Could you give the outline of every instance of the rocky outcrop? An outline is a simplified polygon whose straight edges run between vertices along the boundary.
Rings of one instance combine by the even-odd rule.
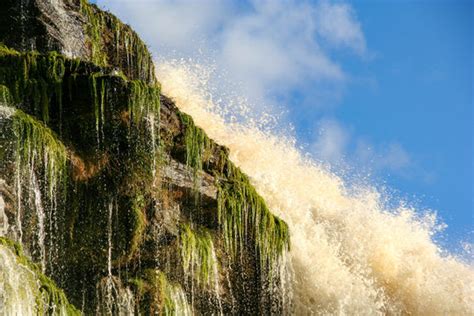
[[[112,66],[126,74],[129,79],[143,80],[150,83],[155,82],[152,58],[145,44],[129,26],[122,23],[113,15],[98,9],[95,5],[88,4],[87,0],[4,0],[0,5],[0,42],[11,48],[22,52],[33,51],[44,53],[55,51],[69,58],[78,58],[84,61],[90,61],[100,66]]]
[[[131,28],[123,24],[115,17],[82,0],[47,0],[9,1],[1,3],[0,54],[0,180],[0,233],[23,245],[27,254],[64,292],[72,303],[85,314],[219,314],[281,314],[287,311],[288,304],[282,287],[282,256],[289,246],[288,228],[284,222],[272,215],[245,175],[229,161],[227,149],[215,143],[166,97],[160,94],[160,87],[154,78],[152,58],[145,45]],[[13,28],[14,21],[20,21],[20,27]]]
[[[34,50],[45,53],[51,51],[56,51],[69,57],[77,57],[86,60],[90,60],[91,51],[86,47],[86,34],[84,31],[84,18],[78,13],[80,5],[78,1],[46,1],[4,0],[0,6],[0,17],[2,22],[0,26],[0,41],[10,47],[20,51],[30,51]]]

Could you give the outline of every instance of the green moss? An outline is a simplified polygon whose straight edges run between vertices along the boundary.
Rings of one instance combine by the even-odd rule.
[[[16,137],[16,161],[19,171],[29,171],[32,166],[43,168],[44,176],[47,186],[50,199],[53,199],[58,189],[64,190],[67,177],[67,151],[65,147],[51,130],[38,120],[20,110],[16,110],[12,117],[14,133]]]
[[[109,127],[116,128],[117,121],[113,121],[114,117],[126,118],[122,116],[123,107],[128,108],[129,112],[129,126],[133,128],[135,136],[127,138],[131,141],[138,136],[139,142],[129,143],[134,147],[143,147],[142,149],[154,154],[158,146],[157,141],[160,107],[160,88],[158,84],[147,84],[139,80],[128,81],[122,72],[98,67],[78,59],[69,59],[54,52],[47,54],[39,54],[34,52],[20,53],[0,45],[0,97],[12,105],[23,109],[29,114],[41,119],[44,123],[61,135],[65,132],[67,136],[71,137],[71,128],[87,137],[89,142],[94,139],[98,149],[103,149],[113,142],[118,140],[115,136],[116,132]],[[74,102],[91,102],[91,110],[71,108]],[[70,116],[72,112],[79,114],[81,120],[63,122],[63,116]],[[68,112],[64,114],[63,105],[67,101]],[[85,146],[90,149],[90,143]],[[137,153],[139,148],[134,148]],[[66,131],[62,125],[66,125]],[[76,137],[75,142],[80,141]],[[94,121],[89,120],[93,117]]]
[[[0,41],[0,56],[11,55],[19,55],[21,54],[17,51],[8,47],[2,43]]]
[[[133,228],[133,231],[130,250],[131,253],[136,253],[143,238],[143,234],[145,229],[146,223],[146,219],[144,213],[145,203],[145,199],[143,195],[137,195],[133,201],[132,210],[133,217],[135,224]]]
[[[38,280],[39,290],[36,300],[37,304],[37,311],[38,315],[60,315],[64,314],[73,316],[82,314],[71,304],[70,304],[63,290],[58,288],[54,281],[53,281],[42,273],[39,267],[29,260],[23,253],[22,246],[4,237],[0,237],[0,245],[7,247],[15,254],[18,264],[24,265],[34,273]]]
[[[218,220],[223,233],[226,247],[234,257],[243,250],[246,244],[253,241],[255,250],[259,257],[261,266],[263,270],[273,269],[281,254],[289,248],[289,234],[287,224],[270,212],[265,202],[250,183],[249,178],[233,165],[224,149],[219,149],[219,161],[215,176],[219,179],[218,184]],[[195,175],[203,168],[203,162],[207,160],[209,153],[213,151],[213,143],[201,128],[197,127],[190,116],[181,112],[177,113],[184,126],[184,139],[186,150],[186,162],[189,167],[193,168]]]
[[[155,83],[154,67],[152,58],[145,44],[133,30],[129,26],[124,24],[117,18],[111,14],[100,9],[86,0],[80,0],[80,12],[88,19],[88,23],[85,23],[85,31],[87,35],[91,53],[91,60],[96,64],[102,66],[115,66],[121,68],[130,79],[137,79],[142,80],[148,83]]]
[[[10,105],[12,102],[12,100],[9,89],[8,87],[4,85],[0,85],[0,103],[3,105]]]
[[[186,164],[194,170],[195,179],[198,173],[203,167],[203,161],[207,153],[211,150],[212,142],[201,128],[197,127],[194,123],[193,119],[188,115],[178,111],[178,115],[181,121],[184,126],[184,139],[186,151]]]
[[[62,105],[63,93],[62,84],[66,69],[65,58],[55,52],[51,52],[45,55],[41,55],[35,52],[21,53],[15,51],[4,46],[0,46],[0,84],[7,86],[10,92],[12,101],[16,104],[20,104],[26,102],[32,104],[36,116],[41,118],[43,122],[48,123],[50,119],[50,106],[53,99],[57,107],[56,111],[59,113],[59,120],[61,119],[63,103]]]
[[[129,261],[136,256],[143,241],[147,222],[146,221],[146,217],[144,211],[146,202],[144,196],[139,193],[132,201],[130,211],[129,218],[131,230],[130,236],[127,240],[129,244],[127,248],[125,259]]]
[[[91,93],[91,97],[93,108],[94,115],[95,119],[95,124],[97,143],[100,144],[103,140],[104,137],[103,132],[103,127],[105,123],[105,115],[106,91],[106,78],[99,72],[95,72],[97,73],[92,73],[89,77],[89,82],[90,86],[89,89]]]
[[[80,12],[88,19],[88,23],[85,23],[85,31],[89,38],[89,42],[91,53],[91,58],[92,62],[98,65],[103,66],[107,66],[107,56],[106,52],[102,48],[102,43],[103,29],[105,25],[105,14],[98,10],[96,10],[96,7],[89,4],[87,0],[80,0]]]
[[[133,80],[128,82],[129,96],[129,112],[131,117],[130,120],[133,124],[137,125],[146,118],[149,113],[153,113],[156,115],[155,120],[159,121],[160,105],[160,86],[153,86],[149,85],[142,81],[137,80]]]
[[[259,257],[261,270],[265,271],[272,270],[283,252],[289,249],[289,233],[287,224],[283,221],[271,213],[262,197],[258,194],[246,175],[245,175],[228,160],[227,155],[222,155],[225,159],[225,175],[227,179],[218,182],[218,217],[224,238],[226,247],[234,257],[238,253],[242,251],[249,240],[254,240],[255,250]]]
[[[180,285],[169,281],[165,273],[158,270],[154,270],[148,269],[143,272],[141,277],[131,279],[129,282],[135,287],[140,303],[140,314],[155,315],[192,315],[191,308],[188,303],[184,292]]]
[[[180,228],[179,238],[180,242],[181,258],[185,275],[188,275],[196,280],[199,284],[207,286],[214,286],[213,282],[217,278],[218,264],[211,235],[207,230],[203,229],[197,230],[193,230],[189,224],[183,224]]]

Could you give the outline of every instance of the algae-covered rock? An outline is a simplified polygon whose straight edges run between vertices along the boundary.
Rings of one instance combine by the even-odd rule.
[[[0,237],[0,286],[2,289],[1,294],[0,313],[3,315],[31,315],[35,314],[42,315],[70,315],[72,316],[81,314],[77,308],[70,304],[64,292],[49,278],[42,273],[39,267],[29,260],[23,253],[21,245],[3,237]]]
[[[287,310],[281,287],[284,257],[289,248],[289,235],[286,223],[271,213],[246,176],[229,159],[228,150],[207,137],[204,131],[195,125],[191,117],[179,111],[173,101],[160,93],[160,84],[156,82],[151,55],[137,34],[114,16],[83,0],[46,0],[14,1],[7,0],[1,3],[0,52],[0,233],[23,245],[26,255],[15,255],[35,262],[32,280],[38,277],[44,286],[48,299],[77,312],[68,302],[72,302],[83,314],[168,314],[280,314]],[[16,28],[12,28],[13,21],[22,21]],[[11,273],[23,273],[12,268]],[[64,292],[56,290],[56,283]]]

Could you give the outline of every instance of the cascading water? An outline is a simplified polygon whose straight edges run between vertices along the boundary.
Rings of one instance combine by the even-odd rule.
[[[0,245],[0,315],[34,315],[36,312],[36,301],[38,294],[38,286],[35,274],[26,267],[18,263],[16,255],[11,250],[4,246]]]
[[[1,104],[0,109],[0,129],[3,136],[13,135],[16,137],[10,159],[13,169],[16,192],[11,193],[7,182],[0,179],[1,190],[0,205],[0,215],[2,219],[2,226],[0,230],[0,315],[32,315],[37,314],[74,315],[79,312],[70,306],[63,292],[57,289],[54,283],[43,274],[47,271],[53,272],[53,262],[57,253],[54,235],[58,228],[55,209],[58,203],[58,195],[61,189],[60,184],[65,171],[66,153],[65,148],[55,139],[54,135],[39,122],[20,111]],[[4,197],[16,203],[18,213],[15,217],[15,223],[9,223],[5,207]],[[39,262],[38,266],[31,263],[28,258],[23,255],[21,246],[25,247],[28,254],[35,258]],[[2,160],[2,168],[8,168],[8,155]],[[19,244],[15,245],[5,237],[15,240]]]
[[[0,315],[53,315],[62,316],[79,315],[79,312],[73,307],[69,303],[63,292],[55,287],[51,280],[39,271],[37,267],[28,260],[21,252],[21,247],[2,237],[0,239]]]
[[[111,275],[109,275],[101,280],[97,287],[97,304],[96,313],[99,315],[107,315],[128,316],[135,315],[135,298],[133,292],[128,287],[124,287],[120,279]]]
[[[5,201],[4,197],[0,194],[0,236],[4,236],[8,234],[10,230],[11,223],[9,221],[5,208]],[[0,104],[0,130],[2,130],[6,127],[4,125],[9,121],[15,110],[2,104],[6,103],[7,96],[3,94]],[[4,189],[6,185],[5,180],[0,178],[0,189]],[[1,151],[5,148],[0,147]]]
[[[2,105],[0,109],[1,130],[4,135],[14,134],[16,138],[13,151],[14,183],[10,184],[16,188],[16,222],[2,235],[9,236],[21,244],[24,242],[24,221],[29,225],[28,230],[36,236],[30,239],[31,244],[24,243],[25,248],[40,262],[43,273],[48,268],[52,273],[52,257],[57,256],[57,246],[55,234],[58,230],[56,209],[61,193],[64,189],[61,185],[66,173],[66,149],[43,124],[20,111]],[[32,210],[31,215],[23,210]],[[47,262],[51,264],[47,268]],[[4,159],[6,164],[8,159]]]
[[[208,289],[214,294],[209,298],[214,298],[220,315],[222,315],[222,304],[220,296],[220,291],[218,261],[216,255],[214,246],[211,235],[207,232],[203,232],[195,233],[189,225],[182,225],[180,237],[181,258],[186,281],[191,284],[191,305],[193,305],[195,293],[193,292]]]
[[[402,204],[394,209],[389,209],[377,189],[369,186],[360,186],[351,187],[340,178],[315,162],[305,157],[295,146],[291,139],[263,131],[254,124],[227,123],[218,104],[213,103],[206,79],[191,62],[163,62],[156,71],[164,94],[174,99],[179,108],[193,117],[197,125],[203,128],[212,139],[230,148],[230,159],[247,174],[272,211],[289,223],[292,245],[289,255],[294,275],[292,279],[294,311],[297,315],[318,314],[422,314],[427,315],[450,314],[465,315],[474,313],[474,274],[471,266],[450,255],[444,255],[431,238],[438,228],[434,215],[421,216],[413,209]]]
[[[152,166],[152,175],[153,179],[156,179],[157,163],[157,152],[156,125],[157,119],[156,121],[155,114],[150,112],[147,116],[147,120],[149,127],[149,131],[151,140],[151,144]],[[153,183],[154,187],[157,183]]]
[[[30,186],[32,187],[33,193],[32,199],[34,200],[33,206],[34,204],[36,212],[37,218],[37,241],[40,254],[39,255],[40,260],[43,273],[45,272],[46,266],[46,244],[45,237],[46,239],[45,226],[45,220],[46,216],[44,208],[43,209],[41,194],[38,182],[36,176],[32,171],[30,181]]]
[[[100,280],[97,286],[97,304],[96,313],[102,315],[107,315],[130,316],[135,314],[135,299],[131,290],[127,287],[123,286],[120,278],[115,277],[112,273],[113,227],[113,220],[114,212],[117,208],[116,201],[112,200],[107,207],[107,276]]]
[[[8,218],[5,211],[5,202],[3,198],[3,197],[0,196],[0,235],[6,235],[8,231]],[[0,184],[1,186],[1,181]]]

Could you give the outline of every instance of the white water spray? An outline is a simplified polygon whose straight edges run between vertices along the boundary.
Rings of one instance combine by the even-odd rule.
[[[295,311],[296,315],[319,314],[356,314],[363,315],[386,314],[442,315],[449,314],[463,315],[474,314],[474,275],[472,267],[451,256],[443,255],[431,238],[437,229],[436,218],[432,215],[421,216],[413,209],[402,205],[395,209],[389,209],[376,188],[360,186],[351,188],[340,178],[306,157],[296,148],[293,141],[261,130],[253,124],[226,123],[219,105],[213,102],[206,76],[202,76],[202,67],[197,67],[188,62],[161,63],[157,68],[158,78],[162,84],[163,93],[174,100],[179,108],[193,117],[197,125],[203,128],[212,139],[230,148],[230,159],[247,174],[272,211],[286,221],[290,228],[292,248],[290,255],[294,271],[293,283]],[[237,101],[238,107],[243,105]]]

